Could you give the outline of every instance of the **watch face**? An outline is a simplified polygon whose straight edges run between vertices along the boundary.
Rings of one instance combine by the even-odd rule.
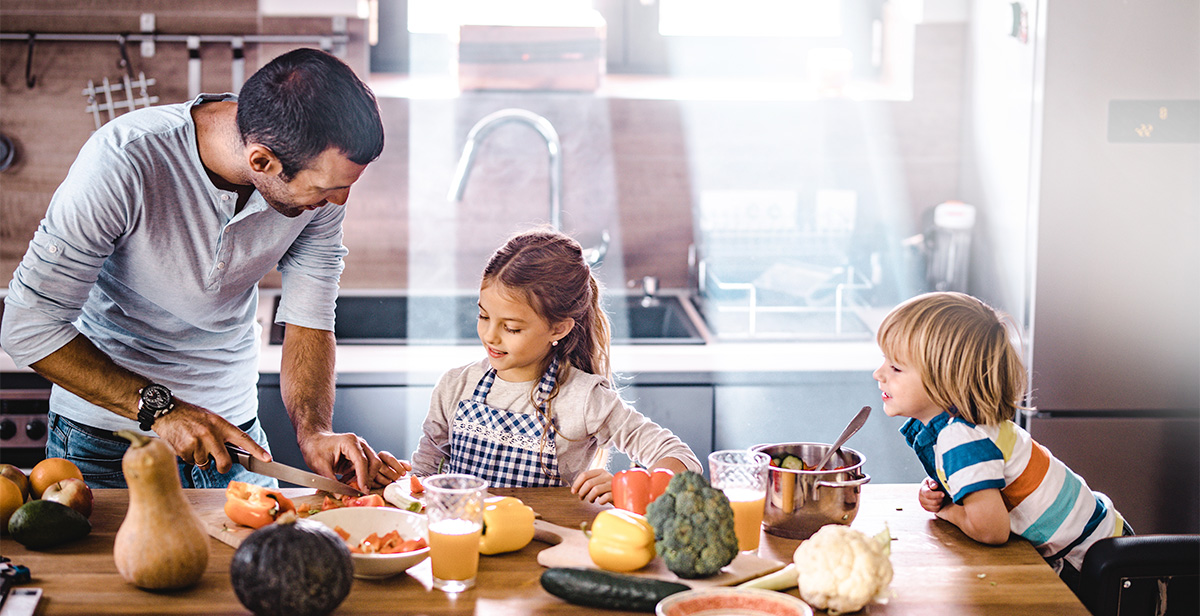
[[[171,402],[171,393],[169,389],[162,385],[156,384],[152,384],[142,389],[141,398],[144,406],[149,409],[154,410],[160,410],[168,408]]]

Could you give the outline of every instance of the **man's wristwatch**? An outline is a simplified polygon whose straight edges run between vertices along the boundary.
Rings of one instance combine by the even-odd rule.
[[[140,423],[140,428],[144,431],[149,431],[157,418],[164,415],[173,409],[174,405],[171,391],[163,385],[153,383],[139,389],[138,414],[138,419]]]

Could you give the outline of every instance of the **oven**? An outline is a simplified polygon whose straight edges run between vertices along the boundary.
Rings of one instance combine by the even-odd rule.
[[[5,372],[0,377],[0,463],[12,464],[28,471],[38,462],[44,459],[47,439],[50,383],[35,373],[21,373]]]

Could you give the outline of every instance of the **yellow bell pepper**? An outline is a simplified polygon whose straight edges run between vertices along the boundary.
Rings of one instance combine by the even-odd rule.
[[[535,532],[534,525],[535,514],[531,508],[515,497],[494,496],[484,500],[483,527],[480,539],[479,554],[491,555],[520,550],[530,543]]]
[[[603,569],[616,572],[627,572],[639,569],[646,565],[655,557],[654,532],[646,517],[626,510],[614,508],[602,511],[597,515],[592,524],[588,546],[590,556],[594,564]]]

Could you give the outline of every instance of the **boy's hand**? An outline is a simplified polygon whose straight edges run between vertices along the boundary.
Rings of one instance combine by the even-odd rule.
[[[931,513],[937,513],[945,506],[948,495],[940,489],[936,481],[926,476],[921,485],[919,491],[919,501],[922,508]]]

